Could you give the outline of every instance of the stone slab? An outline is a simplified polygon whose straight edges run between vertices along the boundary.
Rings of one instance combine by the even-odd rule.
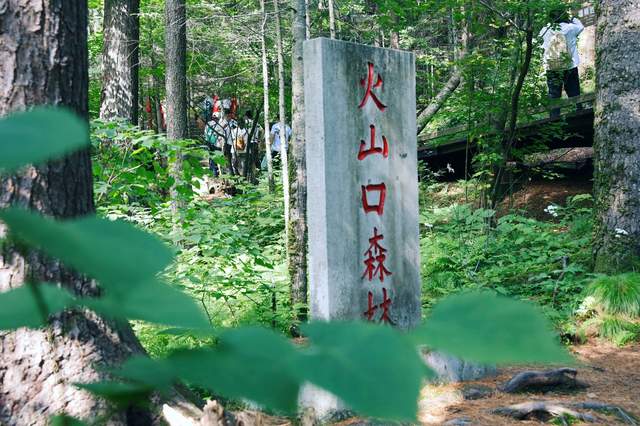
[[[312,320],[349,320],[368,319],[367,310],[373,322],[389,322],[402,330],[418,325],[421,319],[416,126],[414,54],[322,38],[306,41],[304,45],[306,140],[307,151],[310,303],[310,312]],[[383,235],[379,242],[386,251],[384,265],[392,275],[383,275],[384,282],[380,282],[380,273],[368,280],[365,262],[373,235]],[[383,183],[387,186],[382,215],[375,212],[365,213],[363,205],[363,186],[368,204],[380,205],[381,190],[372,188]],[[387,139],[388,157],[378,152],[359,160],[362,142],[365,152],[371,145],[371,125],[375,126],[375,147],[381,149],[384,145],[383,136]],[[360,108],[369,82],[371,82],[371,94]],[[388,299],[386,317],[382,303]],[[376,104],[376,100],[385,105],[384,111]],[[369,75],[369,64],[373,64],[373,72]]]

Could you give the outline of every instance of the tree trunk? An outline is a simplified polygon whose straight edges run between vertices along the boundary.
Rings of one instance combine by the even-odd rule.
[[[106,403],[75,387],[73,383],[106,379],[104,369],[126,359],[131,353],[142,353],[142,349],[128,326],[118,327],[86,311],[54,315],[48,328],[39,330],[20,329],[13,332],[0,332],[0,425],[45,425],[52,414],[65,413],[84,418],[93,418],[106,412]],[[3,2],[0,8],[0,116],[36,105],[45,104],[67,106],[86,118],[88,113],[87,3],[78,1],[52,0],[47,2],[33,1]],[[19,176],[0,177],[0,207],[16,205],[37,210],[44,214],[58,218],[72,218],[94,213],[91,164],[89,152],[85,150],[42,166],[26,168]],[[95,284],[63,268],[60,264],[36,252],[5,245],[0,253],[0,292],[15,288],[27,280],[37,282],[59,282],[78,294],[95,294]],[[126,413],[114,418],[112,424],[124,424],[128,421]],[[6,232],[0,224],[0,236]]]
[[[304,95],[303,43],[305,39],[305,24],[307,12],[304,0],[294,0],[293,5],[294,14],[293,21],[293,36],[294,40],[292,58],[292,150],[295,174],[292,196],[293,201],[290,222],[290,236],[288,241],[289,261],[291,285],[291,297],[292,305],[300,307],[296,315],[300,321],[306,320],[307,288],[307,185],[306,159]]]
[[[422,132],[433,117],[441,108],[458,87],[462,80],[461,71],[456,67],[447,82],[435,97],[431,101],[427,108],[421,113],[419,115],[417,119],[418,123],[418,135]]]
[[[279,97],[279,127],[280,149],[282,172],[283,189],[284,197],[284,210],[285,232],[286,240],[288,240],[289,233],[290,203],[290,190],[289,167],[286,125],[285,102],[285,78],[284,63],[282,41],[281,19],[279,9],[278,0],[274,0],[274,10],[276,17],[276,34],[278,65]]]
[[[265,153],[267,162],[268,182],[268,187],[270,192],[273,192],[275,186],[273,172],[273,166],[270,135],[269,114],[269,83],[268,62],[266,46],[266,31],[267,17],[266,13],[265,0],[260,0],[262,19],[261,35],[262,63],[263,89],[264,117],[264,127]]]
[[[185,0],[166,0],[165,5],[166,33],[165,40],[166,85],[167,100],[166,101],[167,140],[183,140],[189,137],[187,121],[187,92],[186,69],[186,51],[187,47],[186,26],[186,5]],[[182,171],[182,154],[178,148],[175,153],[175,158],[171,166],[171,175],[174,180],[171,190],[171,207],[176,226],[179,224],[181,205],[177,188],[181,185]]]
[[[328,0],[329,18],[330,38],[335,40],[336,36],[335,13],[335,8],[334,1],[332,0]],[[306,10],[306,3],[305,5],[305,12]]]
[[[134,125],[138,123],[138,111],[139,30],[139,0],[105,0],[104,11],[103,84],[100,118],[104,120],[111,120],[117,117],[124,118]]]
[[[309,11],[309,0],[305,0],[305,9],[307,12],[305,15],[306,35],[306,39],[310,39],[311,37],[311,17]]]
[[[595,135],[594,140],[595,164],[596,229],[594,244],[595,269],[599,272],[621,272],[637,267],[640,254],[640,122],[638,108],[640,100],[640,81],[637,76],[640,72],[638,30],[640,23],[640,0],[601,0],[598,10],[596,42],[597,67],[596,72]]]
[[[456,63],[448,80],[442,88],[431,100],[427,108],[420,113],[417,118],[417,133],[420,134],[435,115],[442,107],[459,86],[462,81],[462,71]],[[455,23],[451,17],[450,26],[450,33],[454,38],[451,40],[454,60],[457,62],[465,58],[470,48],[471,44],[470,26],[466,20],[465,21],[459,46],[457,35],[455,28]],[[432,91],[435,92],[435,84]]]
[[[161,88],[162,84],[158,75],[158,70],[155,57],[155,53],[152,46],[150,56],[152,72],[153,94],[154,92],[153,101],[153,107],[155,115],[156,127],[155,129],[158,134],[163,132],[164,130],[162,126],[163,121],[161,107]]]

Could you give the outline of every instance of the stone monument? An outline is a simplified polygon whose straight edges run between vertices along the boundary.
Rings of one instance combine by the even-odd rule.
[[[341,41],[319,38],[304,43],[306,140],[307,152],[310,297],[311,320],[362,320],[388,324],[404,329],[417,325],[421,319],[415,88],[414,54],[395,50],[376,48]]]
[[[362,320],[408,329],[419,324],[421,319],[416,120],[414,55],[408,52],[372,47],[341,41],[320,38],[306,41],[304,45],[306,144],[308,180],[308,199],[310,310],[311,320]],[[332,395],[308,386],[301,395],[301,405],[314,407],[319,418],[340,408],[340,403]]]

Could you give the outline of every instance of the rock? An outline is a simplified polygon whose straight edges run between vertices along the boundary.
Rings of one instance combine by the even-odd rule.
[[[467,385],[462,388],[462,394],[465,400],[475,400],[487,398],[494,394],[494,390],[488,386],[480,385]]]
[[[423,358],[426,364],[435,372],[438,377],[438,381],[442,383],[456,383],[475,380],[490,376],[497,375],[497,370],[495,366],[490,366],[471,363],[456,357],[451,356],[438,352],[423,353]]]

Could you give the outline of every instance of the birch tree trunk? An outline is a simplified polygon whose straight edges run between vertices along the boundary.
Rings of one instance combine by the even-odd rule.
[[[297,316],[300,321],[306,320],[307,291],[307,251],[307,185],[305,129],[304,91],[303,44],[306,35],[305,26],[307,12],[305,0],[293,0],[293,36],[294,40],[292,58],[292,150],[295,174],[295,179],[292,194],[292,207],[290,225],[291,232],[288,242],[290,275],[291,283],[291,298],[292,306],[298,306]]]
[[[279,10],[278,0],[274,0],[274,10],[276,17],[276,36],[278,63],[279,99],[279,128],[280,148],[282,171],[282,175],[284,199],[284,212],[285,230],[286,242],[289,237],[290,201],[290,184],[286,124],[285,101],[285,80],[284,63],[282,41],[281,20]]]
[[[309,0],[305,0],[305,9],[307,12],[305,15],[306,35],[306,39],[310,39],[311,37],[311,17],[309,11]]]
[[[50,415],[65,413],[87,419],[106,413],[106,403],[73,386],[76,382],[88,382],[106,379],[105,368],[121,362],[133,353],[143,353],[142,349],[128,325],[117,326],[86,311],[53,315],[48,328],[39,330],[20,329],[12,332],[0,331],[0,424],[8,426],[19,425],[46,425]],[[0,116],[41,104],[65,106],[87,118],[88,110],[87,3],[81,1],[51,0],[46,2],[32,0],[0,3]],[[0,177],[0,208],[12,205],[33,209],[56,218],[73,218],[94,213],[91,164],[89,152],[85,150],[48,164],[26,168],[20,175]],[[6,244],[0,253],[0,292],[18,287],[28,280],[35,282],[58,282],[77,294],[90,295],[96,292],[95,284],[62,267],[59,262],[47,258],[36,251],[16,248]],[[150,422],[148,415],[130,412],[115,416],[110,424],[119,425],[135,421]],[[7,231],[0,224],[0,236]]]
[[[150,58],[152,71],[152,81],[154,97],[153,98],[153,108],[155,113],[156,129],[155,127],[156,133],[162,133],[164,130],[162,124],[163,120],[161,108],[161,88],[162,84],[158,75],[158,71],[155,52],[152,46],[150,54]]]
[[[275,186],[273,172],[273,166],[271,146],[269,117],[270,113],[269,104],[269,83],[268,62],[266,44],[266,30],[267,20],[265,0],[260,0],[260,4],[262,17],[261,36],[263,91],[264,125],[265,154],[267,162],[268,184],[269,191],[273,193]]]
[[[336,32],[335,13],[335,8],[334,1],[332,0],[328,0],[329,18],[330,38],[335,40],[336,36]],[[306,9],[306,3],[305,5],[305,11]]]
[[[139,50],[139,0],[105,0],[104,7],[104,41],[103,56],[103,86],[100,118],[104,120],[111,120],[117,117],[126,119],[134,125],[138,122]]]
[[[169,141],[188,139],[187,112],[186,56],[187,43],[186,32],[186,5],[185,0],[166,0],[165,5],[166,30],[165,45],[167,109],[166,109],[167,137]],[[171,190],[171,207],[176,226],[179,221],[181,207],[177,187],[181,185],[182,169],[182,154],[178,148],[175,153],[175,159],[171,166],[171,174],[174,180]]]
[[[640,23],[640,0],[601,0],[598,10],[596,37],[596,77],[595,130],[594,143],[595,163],[596,230],[594,244],[595,271],[613,273],[627,271],[637,267],[640,254],[640,81],[637,77],[640,73],[640,41],[637,34]]]

